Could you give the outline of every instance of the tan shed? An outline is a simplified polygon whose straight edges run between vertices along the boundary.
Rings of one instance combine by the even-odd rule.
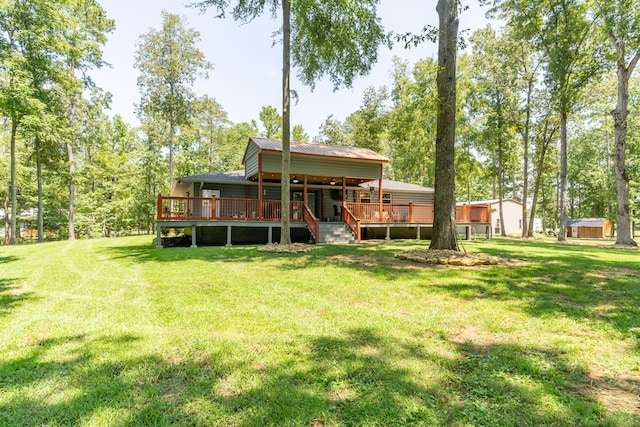
[[[567,237],[586,238],[609,238],[613,236],[613,223],[607,219],[603,218],[576,218],[567,220]]]

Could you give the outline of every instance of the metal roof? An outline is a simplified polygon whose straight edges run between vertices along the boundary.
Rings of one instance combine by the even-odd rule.
[[[608,220],[604,218],[574,218],[572,219],[567,219],[566,223],[567,227],[571,226],[572,227],[602,227]]]
[[[357,147],[337,146],[319,144],[295,142],[290,142],[290,152],[297,154],[317,156],[341,158],[382,162],[389,162],[388,158],[377,153],[369,149]],[[253,137],[249,140],[257,145],[260,150],[282,152],[282,142],[277,140]]]
[[[176,179],[191,182],[227,182],[231,181],[240,182],[249,182],[245,177],[245,170],[235,170],[237,171],[215,173],[213,174],[204,174],[181,177]]]
[[[471,201],[470,203],[464,202],[458,203],[460,204],[481,205],[488,205],[499,204],[500,199],[493,199],[489,200]],[[502,201],[505,202],[513,202],[521,205],[523,203],[519,201],[511,198],[503,198]]]
[[[383,179],[382,185],[383,191],[386,190],[400,191],[415,192],[434,193],[434,188],[426,187],[414,184],[395,181]],[[372,188],[378,189],[378,180],[371,181],[360,184],[361,187],[368,188],[374,187]]]

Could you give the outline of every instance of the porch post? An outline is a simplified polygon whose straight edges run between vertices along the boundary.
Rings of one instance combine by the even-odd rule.
[[[383,220],[383,204],[382,193],[383,187],[382,189],[383,173],[383,166],[384,165],[380,164],[380,168],[379,189],[379,216],[380,220]]]
[[[158,225],[156,227],[156,235],[157,233],[156,242],[156,248],[161,248],[163,247],[162,243],[161,230],[162,227]]]
[[[308,207],[308,197],[307,190],[308,192],[307,182],[307,174],[303,175],[303,202],[306,208],[307,205]]]
[[[226,246],[232,246],[231,242],[231,238],[232,234],[231,231],[231,227],[229,224],[227,227],[227,241]]]
[[[347,199],[346,188],[346,177],[342,177],[342,206],[344,207],[346,203]]]
[[[158,193],[157,202],[157,215],[156,219],[159,220],[162,218],[162,197],[161,193]]]
[[[262,153],[260,152],[258,156],[258,206],[258,219],[262,221],[264,217],[263,200],[263,193],[262,170]]]
[[[417,227],[416,240],[420,240],[421,238],[421,228],[419,224]]]
[[[192,224],[191,248],[197,248],[196,239],[197,230],[197,226],[194,224],[193,226]]]

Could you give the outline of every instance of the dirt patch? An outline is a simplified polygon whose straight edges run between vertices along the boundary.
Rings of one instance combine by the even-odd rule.
[[[426,249],[424,250],[414,250],[396,254],[395,257],[401,260],[405,260],[419,263],[458,266],[496,265],[500,263],[500,258],[484,254],[472,254],[450,250],[440,250]]]
[[[618,378],[614,379],[592,374],[582,383],[577,385],[577,391],[594,399],[602,403],[608,410],[624,412],[640,416],[640,381],[628,378]]]
[[[303,244],[296,243],[288,245],[279,244],[270,244],[263,246],[258,247],[258,252],[279,253],[288,253],[292,254],[299,253],[310,252],[315,250],[315,245]]]

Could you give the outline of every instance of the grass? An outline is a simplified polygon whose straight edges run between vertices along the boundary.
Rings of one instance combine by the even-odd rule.
[[[319,246],[315,252],[295,255],[260,254],[255,246],[155,249],[150,236],[3,247],[0,262],[0,426],[130,426],[147,425],[259,426],[544,425],[640,426],[640,336],[640,251],[503,239],[465,243],[468,251],[489,253],[510,260],[504,265],[476,268],[438,268],[395,261],[392,254],[421,245],[410,241],[344,246]]]

